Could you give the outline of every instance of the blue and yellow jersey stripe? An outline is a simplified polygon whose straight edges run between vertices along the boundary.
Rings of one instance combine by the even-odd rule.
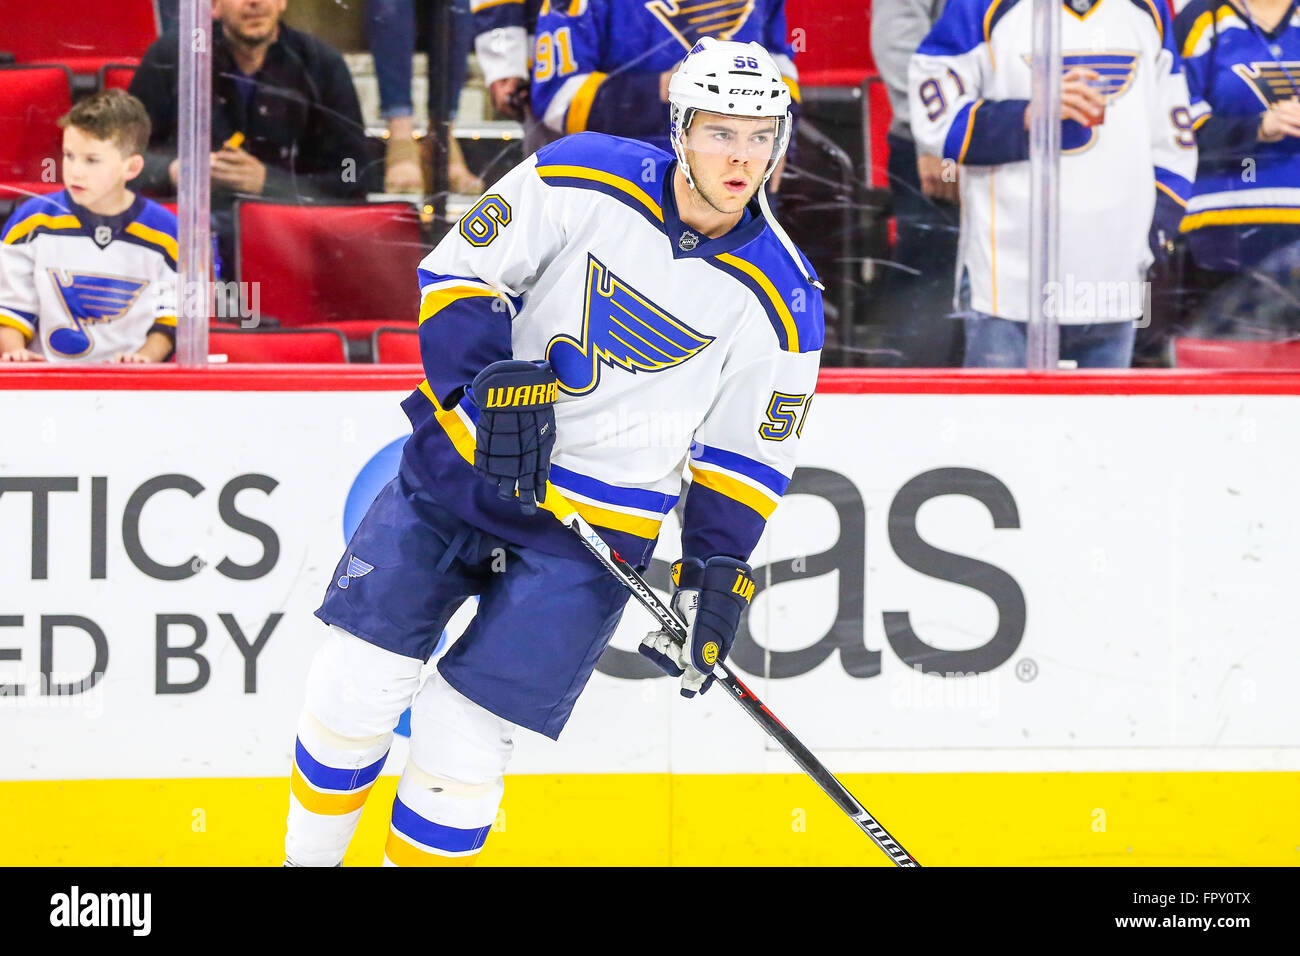
[[[587,130],[591,110],[597,93],[607,74],[600,72],[591,72],[576,91],[566,113],[565,124],[565,132],[570,135]]]
[[[590,189],[609,195],[638,212],[652,224],[662,228],[663,214],[661,206],[634,182],[603,170],[574,164],[538,164],[537,169],[538,176],[550,185],[567,186]]]
[[[697,442],[692,444],[690,466],[694,483],[747,506],[767,520],[774,511],[789,484],[790,479],[772,467],[739,454]]]
[[[640,495],[659,495],[639,489],[618,488],[552,465],[551,482],[568,494],[576,510],[592,526],[626,533],[645,540],[653,540],[658,536],[663,514],[672,509],[670,503],[661,514],[642,507],[651,500]],[[460,457],[472,466],[476,444],[475,435],[478,410],[467,397],[451,408],[443,408],[426,380],[419,385],[419,390],[434,407],[436,419]]]
[[[777,335],[782,350],[789,352],[811,351],[821,347],[821,341],[807,341],[800,334],[799,326],[786,302],[769,277],[757,265],[731,253],[722,253],[708,260],[724,271],[738,279],[753,291],[759,303],[767,314]]]
[[[6,327],[13,328],[22,333],[26,341],[30,342],[34,337],[37,320],[37,315],[9,307],[0,307],[0,327]]]
[[[42,212],[30,215],[15,223],[4,235],[4,244],[11,245],[31,236],[42,232],[55,233],[78,232],[82,231],[82,225],[75,215],[69,214],[52,214]]]

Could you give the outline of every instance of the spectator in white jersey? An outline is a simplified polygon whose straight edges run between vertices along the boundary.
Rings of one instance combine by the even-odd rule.
[[[136,195],[127,185],[142,171],[151,122],[140,100],[114,88],[87,98],[62,117],[64,190],[27,200],[11,215],[0,240],[0,361],[87,362],[161,362],[172,353],[176,326],[176,216],[152,201]]]
[[[885,273],[878,312],[886,324],[884,343],[900,365],[932,367],[960,365],[962,360],[961,323],[950,314],[951,283],[956,260],[960,213],[956,163],[945,162],[939,154],[918,153],[911,129],[908,87],[908,70],[911,57],[942,12],[947,0],[875,0],[872,10],[871,50],[882,80],[887,87],[892,116],[888,134],[888,176],[897,235],[890,266]]]
[[[1197,158],[1188,95],[1167,7],[1159,0],[1069,0],[1062,5],[1061,32],[1063,59],[1060,182],[1059,279],[1048,287],[1032,290],[1029,280],[1030,187],[1029,116],[1032,5],[1026,0],[951,0],[911,61],[909,76],[912,127],[920,152],[936,153],[961,165],[962,222],[956,304],[965,314],[967,367],[1025,367],[1031,297],[1041,296],[1043,309],[1060,321],[1060,357],[1081,367],[1127,367],[1131,364],[1136,321],[1146,313],[1148,266],[1167,251],[1185,209]]]

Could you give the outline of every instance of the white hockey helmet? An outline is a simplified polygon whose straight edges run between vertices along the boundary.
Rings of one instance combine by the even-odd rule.
[[[719,114],[750,118],[776,118],[777,124],[772,153],[767,163],[763,179],[764,184],[788,147],[791,126],[790,111],[791,96],[780,70],[769,52],[758,42],[743,43],[704,37],[693,47],[670,78],[668,90],[670,109],[670,139],[679,164],[691,188],[695,186],[685,153],[685,137],[695,111],[700,110]]]

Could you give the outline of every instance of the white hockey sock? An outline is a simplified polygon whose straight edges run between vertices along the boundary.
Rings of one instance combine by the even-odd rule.
[[[417,693],[422,662],[387,651],[332,626],[329,635],[314,659],[308,676],[306,703],[299,720],[293,767],[285,847],[287,861],[297,866],[335,866],[341,862],[359,820],[366,799],[386,757],[398,719]]]
[[[503,773],[511,756],[513,725],[457,692],[435,670],[412,704],[410,755],[395,798],[383,865],[410,866],[467,865],[474,863],[495,821],[504,791]]]
[[[488,783],[469,784],[429,775],[409,762],[398,785],[384,857],[384,866],[423,866],[474,865],[494,822],[505,789],[502,777]]]
[[[286,848],[287,859],[300,866],[334,866],[341,862],[361,815],[365,800],[382,767],[392,740],[392,733],[368,738],[349,738],[334,734],[305,709],[300,717],[292,772]]]

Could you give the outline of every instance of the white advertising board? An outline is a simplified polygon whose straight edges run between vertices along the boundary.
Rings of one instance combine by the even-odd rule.
[[[752,560],[761,586],[731,659],[762,699],[836,770],[1300,769],[1300,698],[1289,686],[1300,652],[1295,578],[1300,565],[1299,396],[820,395],[805,428],[799,473]],[[8,779],[271,776],[287,773],[308,664],[325,631],[312,614],[367,498],[391,475],[407,425],[394,392],[5,392],[7,420],[19,424],[0,451],[0,777]],[[719,692],[687,703],[633,651],[651,620],[633,603],[558,744],[521,731],[511,772],[746,772],[791,770],[745,715]],[[659,582],[677,549],[677,525],[669,519],[650,575]]]

